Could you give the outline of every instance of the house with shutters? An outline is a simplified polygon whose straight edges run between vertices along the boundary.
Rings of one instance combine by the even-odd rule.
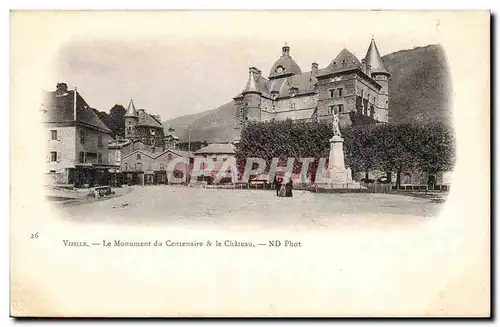
[[[111,131],[101,120],[76,89],[69,91],[66,83],[58,83],[55,91],[45,92],[43,107],[43,124],[47,136],[46,165],[45,171],[48,175],[48,184],[73,185],[77,187],[90,187],[100,185],[107,185],[109,181],[109,169],[117,166],[108,162],[108,144]]]

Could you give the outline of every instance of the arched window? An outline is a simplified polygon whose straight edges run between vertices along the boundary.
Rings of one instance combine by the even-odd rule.
[[[137,160],[141,160],[141,154],[137,154],[136,158]]]

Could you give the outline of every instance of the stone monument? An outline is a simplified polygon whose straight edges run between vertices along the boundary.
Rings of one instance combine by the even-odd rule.
[[[330,149],[328,169],[328,173],[330,180],[329,188],[360,188],[360,184],[352,180],[351,168],[345,168],[343,144],[344,140],[341,136],[339,125],[339,118],[337,114],[334,114],[332,128],[333,132],[333,136],[330,140]]]

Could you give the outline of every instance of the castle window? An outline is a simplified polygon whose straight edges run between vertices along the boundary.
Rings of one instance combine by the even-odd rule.
[[[151,138],[151,144],[155,145],[153,144],[155,144],[155,139],[153,138]]]
[[[141,160],[141,154],[137,154],[136,159],[137,160]]]
[[[57,130],[52,130],[50,131],[51,133],[51,140],[57,140]]]
[[[84,163],[85,161],[85,153],[81,151],[80,153],[79,151],[79,161],[80,163]]]
[[[150,134],[154,136],[155,134],[155,130],[154,129],[150,129]]]
[[[331,89],[330,91],[329,89],[330,95],[330,97],[333,98],[335,93],[335,89]]]
[[[343,111],[343,104],[339,104],[338,107],[338,113],[342,113]]]
[[[131,126],[128,126],[128,133],[131,133]]]
[[[330,105],[329,108],[328,112],[330,115],[334,113],[334,110],[335,106],[334,105]]]
[[[85,144],[85,131],[82,129],[80,129],[79,134],[80,138],[80,142],[81,144]]]
[[[99,148],[103,146],[102,135],[98,135],[97,145]]]
[[[154,153],[155,153],[155,147],[153,147],[155,146],[151,147],[151,152]]]
[[[50,153],[50,161],[52,162],[56,162],[57,160],[57,152],[53,151],[51,152]]]
[[[343,92],[343,88],[339,88],[338,91],[338,96],[341,97],[342,97]]]
[[[98,163],[102,163],[103,161],[103,157],[102,153],[98,153]]]
[[[167,156],[168,160],[172,160],[172,154],[170,153],[169,152]]]
[[[131,125],[131,121],[129,119],[128,121],[128,125]]]
[[[125,163],[125,170],[128,170],[128,163]]]

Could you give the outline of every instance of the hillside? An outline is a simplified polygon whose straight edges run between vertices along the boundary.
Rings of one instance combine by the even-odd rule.
[[[410,50],[404,50],[389,54],[382,58],[386,67],[391,74],[389,81],[389,113],[391,122],[430,121],[449,121],[451,111],[451,80],[444,52],[440,45],[430,45]]]
[[[389,81],[390,94],[389,99],[389,118],[391,122],[430,121],[448,121],[450,114],[450,77],[443,49],[438,45],[430,45],[409,50],[402,50],[387,55],[382,58],[386,67],[391,74]],[[173,126],[182,143],[188,141],[188,126],[192,124],[191,141],[204,140],[208,142],[225,142],[234,140],[238,133],[233,128],[233,113],[232,100],[220,107],[193,115],[183,116],[163,122],[165,128]]]

